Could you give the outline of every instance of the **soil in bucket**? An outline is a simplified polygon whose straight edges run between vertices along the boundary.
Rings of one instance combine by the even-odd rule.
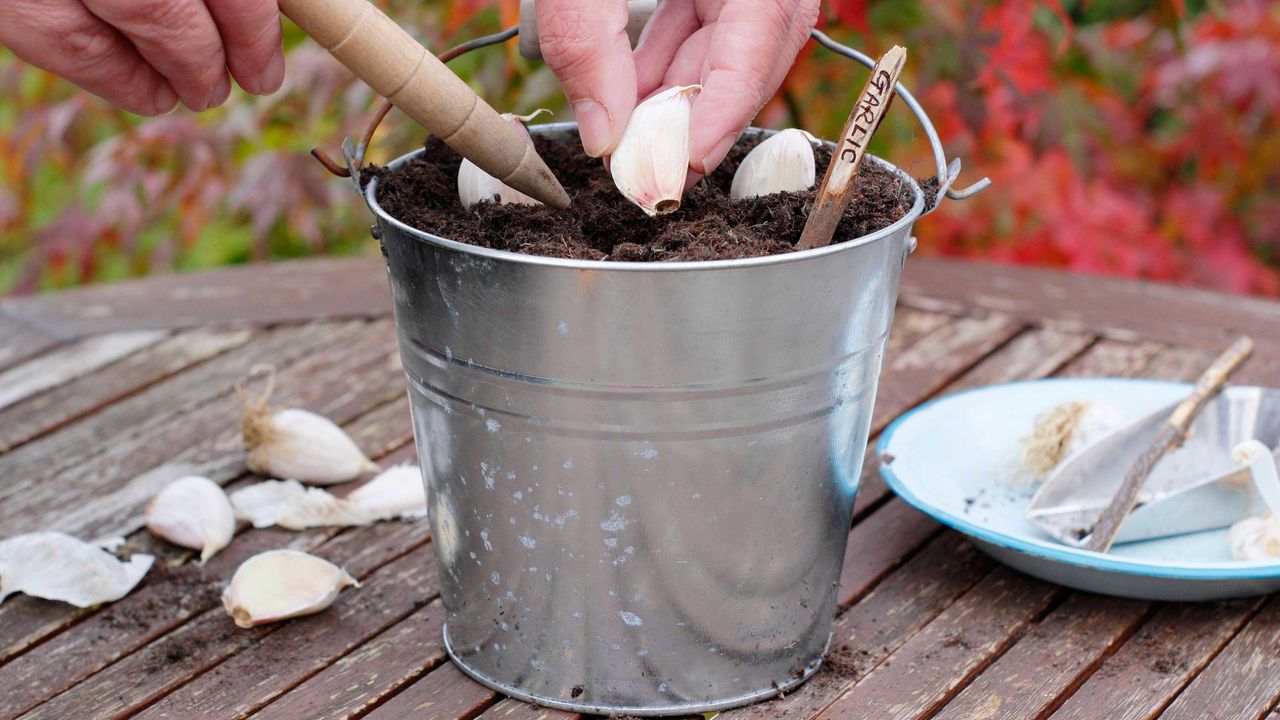
[[[379,177],[378,202],[388,214],[411,226],[434,235],[487,248],[559,258],[623,261],[691,261],[745,258],[793,252],[816,194],[816,189],[743,200],[731,200],[728,193],[738,164],[760,140],[742,139],[717,170],[686,193],[680,209],[670,215],[649,218],[620,194],[600,160],[584,155],[575,133],[533,136],[537,149],[573,199],[570,209],[484,202],[465,210],[458,199],[457,178],[461,157],[434,137],[426,141],[424,153],[394,170],[375,167],[365,172]],[[835,237],[851,240],[887,227],[905,215],[915,202],[911,186],[893,173],[872,163],[864,163],[856,179],[855,194]],[[819,147],[815,160],[819,183],[830,160],[830,151]],[[920,182],[930,204],[937,189],[936,178]]]

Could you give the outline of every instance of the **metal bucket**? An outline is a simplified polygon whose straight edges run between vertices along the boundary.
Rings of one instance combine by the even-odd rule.
[[[870,157],[897,172],[917,194],[911,212],[890,227],[853,241],[805,252],[733,261],[654,263],[578,261],[506,253],[455,242],[408,227],[378,207],[376,181],[363,189],[386,257],[446,612],[445,649],[461,669],[479,682],[516,698],[584,713],[662,715],[704,712],[746,704],[790,690],[815,673],[829,641],[840,573],[881,364],[904,258],[914,247],[911,226],[926,208],[921,192],[908,174]],[[534,133],[564,133],[572,124],[532,127]],[[923,118],[942,170],[945,166],[932,126]]]

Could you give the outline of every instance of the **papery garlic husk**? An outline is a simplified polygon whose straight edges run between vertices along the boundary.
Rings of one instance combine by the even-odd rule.
[[[165,486],[148,504],[145,511],[146,526],[151,533],[176,545],[201,551],[202,564],[230,543],[235,531],[235,515],[231,504],[222,488],[208,478],[197,476],[187,476],[178,479]]]
[[[346,497],[339,498],[319,488],[306,488],[294,480],[266,481],[235,491],[230,498],[238,518],[251,522],[256,528],[276,525],[293,530],[325,526],[359,526],[396,518],[411,520],[426,516],[425,492],[418,467],[413,465],[400,465],[384,471]]]
[[[309,484],[326,485],[353,480],[364,473],[378,471],[379,467],[368,459],[346,432],[330,420],[313,412],[296,408],[278,409],[266,405],[274,383],[274,369],[266,368],[269,372],[266,388],[260,397],[251,400],[243,388],[236,388],[242,399],[243,421],[243,436],[249,469],[264,475],[294,479]]]
[[[464,158],[459,168],[457,181],[460,201],[464,208],[470,209],[474,204],[483,201],[492,201],[502,204],[516,204],[539,205],[539,201],[507,185],[484,171],[469,160]],[[532,143],[532,138],[523,124],[550,110],[539,109],[530,114],[521,116],[506,112],[501,116],[514,125],[527,141]]]
[[[743,160],[734,175],[730,192],[731,199],[746,199],[782,192],[795,192],[812,188],[816,180],[814,145],[819,141],[812,135],[800,129],[785,129],[760,142]]]
[[[54,532],[40,532],[16,536],[0,542],[0,602],[16,591],[44,599],[65,602],[83,608],[117,600],[125,596],[142,580],[153,564],[154,556],[135,553],[126,563],[103,548],[123,544],[122,538],[95,544],[87,543],[64,533]]]
[[[1228,534],[1228,539],[1232,556],[1235,560],[1246,561],[1264,561],[1280,559],[1280,521],[1272,513],[1261,516],[1247,518],[1232,525]]]
[[[692,102],[701,89],[700,85],[672,87],[645,100],[634,109],[622,137],[610,158],[610,171],[616,185],[623,195],[650,216],[670,214],[679,208],[689,168],[689,125]]]
[[[1103,437],[1120,429],[1129,421],[1126,414],[1117,408],[1104,403],[1085,401],[1073,401],[1060,404],[1037,417],[1031,433],[1022,442],[1023,467],[1037,477],[1047,474],[1062,462]]]
[[[238,627],[247,628],[322,611],[332,604],[342,589],[349,586],[359,587],[359,583],[343,569],[323,559],[300,551],[283,549],[264,552],[250,558],[239,566],[222,596],[224,607]]]

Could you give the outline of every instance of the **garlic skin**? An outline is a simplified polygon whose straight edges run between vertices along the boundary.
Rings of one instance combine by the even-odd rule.
[[[1262,516],[1246,518],[1232,525],[1228,534],[1228,540],[1233,558],[1240,561],[1274,561],[1280,558],[1280,521],[1273,515],[1269,513]]]
[[[114,539],[102,544],[90,544],[60,532],[40,532],[16,536],[0,542],[0,602],[15,592],[45,599],[64,602],[83,608],[117,600],[128,594],[145,576],[154,562],[154,556],[136,553],[126,563],[103,549],[103,545],[119,547],[123,539]]]
[[[369,460],[349,436],[338,426],[323,416],[304,410],[294,408],[279,410],[267,408],[261,410],[245,406],[243,433],[248,468],[263,475],[295,479],[308,484],[325,485],[350,481],[364,473],[378,471],[379,467]]]
[[[480,201],[495,201],[500,204],[514,204],[541,205],[539,201],[509,186],[482,170],[469,160],[464,158],[459,168],[457,181],[460,202],[467,210]],[[522,116],[503,112],[502,117],[514,125],[523,135],[528,142],[532,143],[532,138],[523,124],[550,110],[539,109],[530,114]]]
[[[145,511],[146,527],[153,534],[176,545],[201,551],[201,565],[230,543],[235,531],[235,515],[231,504],[222,488],[207,478],[199,476],[186,476],[174,481],[163,488],[148,504]]]
[[[263,552],[250,558],[239,566],[222,596],[224,607],[238,627],[247,628],[322,611],[332,604],[342,589],[349,586],[359,587],[359,583],[343,569],[323,559],[303,552],[288,549]]]
[[[1116,407],[1103,403],[1087,401],[1072,401],[1057,405],[1036,418],[1031,433],[1022,440],[1022,465],[1035,479],[1047,474],[1064,461],[1103,437],[1122,428],[1128,421],[1127,415]]]
[[[275,525],[292,530],[326,526],[363,526],[374,522],[399,518],[410,521],[427,515],[425,491],[419,468],[414,465],[398,465],[383,472],[344,498],[338,498],[320,488],[307,488],[293,480],[270,480],[235,491],[230,498],[237,517],[260,528]]]
[[[701,89],[700,85],[672,87],[641,102],[633,111],[623,135],[609,161],[611,174],[619,191],[651,217],[671,213],[679,208],[689,168],[689,124],[692,102]]]
[[[737,200],[758,197],[780,192],[791,192],[811,189],[816,181],[814,146],[817,142],[816,138],[803,130],[786,128],[763,141],[750,152],[738,167],[731,185],[730,198]]]

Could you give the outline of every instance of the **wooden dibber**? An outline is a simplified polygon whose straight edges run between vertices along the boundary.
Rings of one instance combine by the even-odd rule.
[[[796,248],[808,249],[829,245],[851,197],[855,177],[866,154],[868,144],[884,118],[896,94],[895,87],[906,60],[906,49],[895,45],[878,60],[849,117],[818,191],[815,202]]]
[[[567,208],[571,200],[532,146],[521,134],[431,53],[367,0],[279,0],[280,11],[364,82],[468,160],[511,187],[555,208]]]
[[[1192,423],[1210,399],[1220,392],[1227,380],[1251,355],[1254,341],[1247,337],[1241,337],[1213,362],[1197,381],[1190,395],[1178,405],[1159,431],[1151,446],[1138,458],[1127,472],[1118,490],[1095,524],[1085,545],[1086,549],[1104,553],[1109,550],[1123,522],[1132,511],[1143,483],[1166,453],[1182,444]]]

